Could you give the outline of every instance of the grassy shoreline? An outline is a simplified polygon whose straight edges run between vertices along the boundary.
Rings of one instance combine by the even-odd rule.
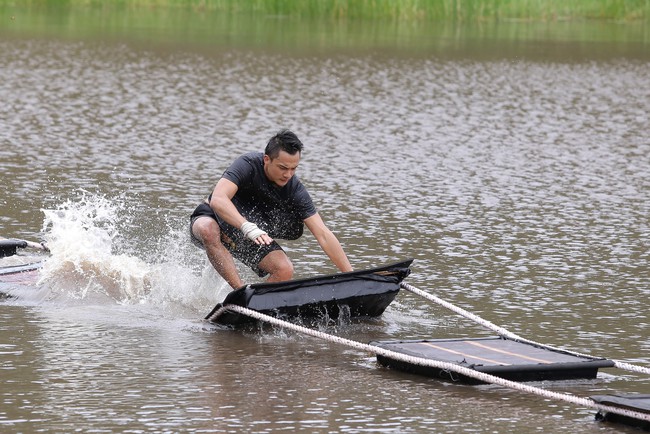
[[[110,2],[102,0],[0,0],[0,8],[42,9],[95,8],[113,11],[128,9],[182,9],[194,12],[219,12],[334,20],[343,19],[405,21],[417,22],[436,21],[475,22],[498,21],[544,21],[599,20],[625,22],[650,21],[650,0],[272,0],[114,0]]]

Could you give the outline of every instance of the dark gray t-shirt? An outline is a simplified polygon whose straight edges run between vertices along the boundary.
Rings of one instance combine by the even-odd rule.
[[[263,153],[257,152],[244,154],[235,160],[222,176],[238,186],[238,191],[231,200],[237,209],[247,220],[257,224],[259,228],[267,232],[270,237],[290,240],[299,238],[303,231],[303,220],[317,213],[317,211],[308,192],[297,176],[293,176],[285,186],[279,187],[268,180],[264,172]],[[228,225],[217,215],[220,226]]]

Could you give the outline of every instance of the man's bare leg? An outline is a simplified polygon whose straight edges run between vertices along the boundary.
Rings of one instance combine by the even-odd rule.
[[[291,280],[293,276],[293,265],[283,250],[275,250],[265,256],[259,263],[259,268],[269,273],[270,274],[266,281],[269,282],[277,282]]]
[[[233,258],[230,252],[226,248],[221,241],[221,232],[217,222],[213,219],[208,217],[198,217],[192,226],[192,231],[195,237],[201,240],[209,260],[212,265],[221,276],[233,289],[237,289],[244,285],[239,275]]]

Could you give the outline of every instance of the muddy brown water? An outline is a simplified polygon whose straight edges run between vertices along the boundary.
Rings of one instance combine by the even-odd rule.
[[[131,38],[50,37],[5,31],[0,39],[0,165],[2,172],[0,235],[53,241],[52,263],[38,290],[16,290],[0,304],[0,426],[3,432],[67,432],[74,428],[99,432],[521,432],[626,432],[626,428],[594,422],[595,411],[491,386],[466,386],[398,373],[379,367],[371,354],[271,327],[239,331],[219,329],[201,320],[226,289],[186,237],[187,216],[238,154],[263,148],[265,141],[280,127],[292,128],[306,145],[298,174],[308,187],[324,219],[341,240],[355,268],[371,267],[409,257],[415,258],[409,282],[532,340],[647,366],[650,346],[647,300],[650,293],[650,77],[647,45],[623,41],[598,41],[574,45],[541,39],[522,44],[515,31],[499,43],[459,37],[452,52],[429,46],[413,51],[378,45],[360,47],[248,46]],[[487,330],[403,291],[381,318],[323,325],[324,331],[359,341],[493,335]],[[581,396],[621,392],[650,392],[648,377],[607,368],[596,379],[541,385]],[[283,242],[300,278],[335,271],[309,234],[298,241]]]

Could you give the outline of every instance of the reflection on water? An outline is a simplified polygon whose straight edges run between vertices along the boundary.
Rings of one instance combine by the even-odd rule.
[[[187,216],[236,155],[260,148],[279,127],[292,127],[307,145],[299,173],[332,229],[339,235],[355,267],[363,268],[406,257],[416,258],[410,282],[532,339],[589,353],[649,364],[648,315],[645,304],[650,284],[648,240],[650,236],[649,59],[555,57],[553,61],[492,56],[391,55],[387,53],[265,53],[225,48],[180,50],[83,41],[48,41],[21,38],[0,40],[0,159],[4,174],[0,219],[1,235],[37,239],[47,213],[66,228],[81,222],[82,231],[57,234],[64,260],[85,272],[83,259],[104,266],[123,260],[134,268],[118,267],[124,275],[111,282],[124,291],[124,279],[147,275],[147,284],[134,295],[97,299],[83,295],[107,289],[106,273],[84,274],[83,287],[47,280],[72,297],[26,302],[11,299],[0,305],[3,399],[0,424],[14,431],[29,431],[39,425],[55,431],[71,426],[118,430],[269,431],[275,429],[358,432],[364,430],[390,431],[571,432],[613,432],[616,428],[593,425],[593,411],[548,403],[498,388],[473,388],[445,384],[378,369],[369,355],[284,332],[236,332],[209,327],[198,320],[218,295],[220,280],[204,272],[205,258],[186,238]],[[334,327],[334,332],[356,340],[484,335],[488,333],[408,294],[402,294],[381,319]],[[593,381],[547,386],[582,395],[620,391],[647,391],[649,379],[613,372]],[[300,277],[334,270],[310,235],[285,244]],[[107,211],[111,223],[97,246],[81,244],[105,224],[81,216]]]
[[[206,51],[238,49],[259,52],[288,52],[301,55],[376,52],[389,53],[393,56],[432,56],[481,59],[552,59],[572,60],[624,58],[648,58],[649,36],[646,23],[641,20],[616,23],[599,20],[570,20],[527,22],[505,19],[498,20],[438,21],[335,20],[310,18],[298,15],[265,15],[260,11],[229,10],[204,10],[200,7],[130,7],[118,4],[67,8],[56,2],[49,9],[17,2],[0,8],[0,35],[12,37],[64,38],[68,40],[128,42],[149,47],[171,46],[178,50]]]

